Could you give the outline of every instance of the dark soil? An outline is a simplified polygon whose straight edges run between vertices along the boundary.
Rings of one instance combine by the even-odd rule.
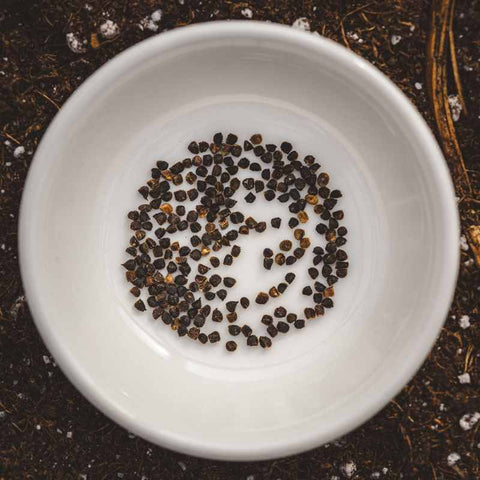
[[[238,464],[203,460],[168,451],[135,437],[95,410],[75,389],[56,366],[35,329],[23,292],[17,257],[17,222],[19,205],[25,178],[38,142],[61,105],[84,80],[109,59],[130,46],[154,34],[138,27],[140,20],[160,7],[164,12],[156,33],[191,23],[242,17],[242,9],[250,8],[254,19],[291,24],[299,17],[308,17],[312,29],[358,52],[388,75],[416,105],[436,133],[439,129],[426,81],[427,42],[432,8],[439,9],[450,0],[413,0],[311,1],[268,0],[252,2],[174,0],[161,2],[150,0],[88,1],[68,0],[5,1],[0,11],[0,116],[1,120],[0,171],[0,459],[0,479],[45,478],[72,479],[84,478],[213,479],[315,479],[346,478],[345,462],[355,462],[355,478],[479,479],[479,422],[467,432],[458,423],[463,414],[480,410],[478,369],[480,276],[474,233],[479,224],[480,148],[480,42],[480,2],[461,0],[456,1],[453,28],[456,45],[455,53],[468,114],[464,110],[454,125],[465,165],[461,179],[458,175],[458,158],[446,155],[454,175],[462,220],[462,232],[468,243],[462,251],[460,275],[456,295],[446,325],[423,367],[397,398],[365,425],[340,440],[301,455],[275,461]],[[95,34],[107,17],[117,22],[121,33],[111,41]],[[88,41],[84,53],[73,53],[66,44],[67,32]],[[448,56],[449,94],[458,93]],[[455,451],[461,457],[455,465],[448,465],[447,457]],[[459,318],[467,314],[471,327],[460,329]],[[460,384],[458,374],[470,373],[471,384]],[[17,146],[25,147],[25,155],[12,154]],[[401,35],[401,41],[392,46],[391,35]]]

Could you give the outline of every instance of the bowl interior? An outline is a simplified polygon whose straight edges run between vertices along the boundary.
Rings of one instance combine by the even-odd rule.
[[[457,226],[451,185],[439,150],[420,117],[392,85],[365,62],[325,40],[277,26],[234,24],[194,27],[166,34],[135,47],[104,67],[75,94],[52,125],[36,155],[22,208],[21,243],[22,269],[29,302],[42,335],[66,373],[90,400],[124,426],[157,443],[198,455],[239,459],[264,458],[294,453],[339,436],[374,414],[417,369],[430,347],[445,316],[455,279]],[[331,177],[332,185],[345,193],[339,205],[345,211],[351,269],[348,277],[337,285],[334,309],[302,329],[277,340],[269,351],[243,347],[232,356],[220,345],[207,348],[178,338],[164,324],[134,310],[122,267],[129,235],[126,212],[143,202],[137,191],[157,159],[175,162],[188,156],[187,143],[212,137],[216,131],[234,132],[242,139],[260,131],[267,143],[293,142],[301,157],[312,153]],[[275,285],[290,269],[298,276],[285,295],[261,308],[253,303],[238,322],[260,325],[260,316],[279,304],[298,312],[305,302],[301,294],[311,253],[292,269],[281,268],[266,274],[261,267],[262,250],[289,236],[287,209],[277,203],[239,204],[259,221],[281,216],[283,228],[238,239],[242,254],[229,271],[238,281],[229,298],[254,297],[260,286]],[[311,221],[307,228],[314,244],[323,245]]]

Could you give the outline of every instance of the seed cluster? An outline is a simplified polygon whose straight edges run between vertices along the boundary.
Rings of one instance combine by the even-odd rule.
[[[129,291],[137,299],[133,306],[142,313],[150,306],[153,319],[160,319],[181,337],[186,337],[204,344],[220,342],[221,337],[217,329],[204,334],[208,318],[213,324],[228,321],[228,335],[244,339],[247,346],[269,348],[275,336],[289,332],[291,326],[302,330],[308,321],[324,314],[326,309],[333,307],[334,284],[348,274],[348,256],[345,249],[347,229],[339,224],[344,219],[344,211],[335,208],[342,192],[328,187],[330,180],[327,172],[318,173],[320,166],[310,154],[302,160],[289,142],[263,145],[261,134],[255,134],[241,146],[236,135],[216,133],[212,142],[192,142],[187,146],[191,156],[171,165],[159,160],[151,171],[151,178],[138,191],[146,201],[127,214],[133,233],[126,251],[131,257],[122,265],[126,270],[126,279],[133,285]],[[319,220],[315,231],[326,239],[326,246],[313,246],[313,261],[307,272],[313,283],[303,287],[302,294],[313,299],[312,305],[304,309],[302,318],[280,306],[275,307],[272,315],[264,315],[261,320],[268,336],[256,335],[250,326],[237,324],[242,311],[249,308],[251,302],[246,296],[236,300],[227,300],[237,280],[229,276],[222,277],[213,271],[221,265],[231,266],[241,254],[241,247],[234,242],[241,236],[264,232],[268,227],[266,221],[258,221],[235,209],[238,194],[248,203],[254,203],[260,195],[268,202],[275,200],[287,204],[291,217],[288,222],[294,237],[280,241],[276,252],[271,248],[263,249],[263,266],[266,270],[291,266],[303,257],[312,244],[301,226],[309,221],[311,216]],[[256,294],[254,301],[262,305],[282,295],[296,278],[294,272],[287,272],[282,282]],[[172,234],[190,230],[190,246],[173,241]],[[237,349],[237,342],[229,339],[224,346],[231,353]],[[277,216],[269,222],[271,228],[280,229],[282,220]],[[240,182],[237,175],[242,168],[253,174]],[[211,307],[208,303],[218,298],[222,301],[222,309]],[[195,207],[188,211],[182,202],[195,202]],[[248,151],[257,161],[241,155]],[[144,289],[148,292],[147,300],[140,298]],[[325,279],[324,284],[318,280],[320,275]],[[173,208],[172,199],[179,205]]]

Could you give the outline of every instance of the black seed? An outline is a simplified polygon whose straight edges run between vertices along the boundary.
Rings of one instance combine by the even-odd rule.
[[[226,302],[226,307],[229,312],[233,313],[237,307],[238,301],[228,301],[230,302]]]
[[[185,336],[188,332],[188,328],[182,325],[180,326],[179,326],[177,330],[177,334],[181,337]]]
[[[343,226],[342,226],[338,228],[337,233],[338,235],[342,237],[346,235],[348,232],[347,228]]]
[[[325,308],[332,308],[334,305],[333,300],[330,298],[324,298],[321,303],[321,305]]]
[[[345,268],[338,268],[340,269],[336,270],[336,274],[338,278],[343,278],[347,276],[348,272],[349,271]],[[338,267],[338,264],[337,265]]]
[[[335,254],[329,254],[323,257],[323,259],[324,263],[328,265],[332,264],[336,262],[336,258]]]
[[[278,333],[278,331],[276,327],[272,324],[270,324],[267,328],[267,332],[270,336],[270,337],[274,338]]]
[[[271,226],[274,228],[280,228],[281,223],[281,219],[278,217],[276,217],[271,219]]]
[[[210,262],[212,266],[216,268],[217,267],[220,265],[220,261],[217,257],[213,256],[210,257]]]
[[[273,323],[273,317],[269,315],[263,315],[262,319],[261,320],[262,323],[268,326],[269,325]]]
[[[303,257],[305,253],[305,250],[302,248],[299,247],[294,249],[293,254],[295,257],[295,258],[299,259]]]
[[[252,333],[252,329],[247,325],[246,324],[241,327],[241,330],[244,336],[248,338]]]
[[[342,237],[337,237],[339,238],[336,238],[335,242],[337,246],[342,246],[346,244],[347,242],[346,238]]]
[[[331,191],[330,196],[332,198],[338,198],[342,197],[342,194],[340,190],[336,189]]]
[[[340,261],[345,261],[348,259],[348,255],[344,250],[338,249],[336,253],[336,258]]]
[[[312,279],[316,279],[318,277],[319,273],[317,269],[312,267],[308,269],[308,273],[309,275]]]
[[[228,330],[229,332],[232,336],[236,336],[240,334],[241,332],[241,328],[237,325],[229,325]]]
[[[243,187],[248,190],[250,190],[254,188],[254,185],[255,183],[253,178],[250,177],[245,179],[242,182]]]
[[[252,162],[250,165],[249,169],[256,172],[261,171],[262,168],[260,164],[256,162]]]
[[[280,307],[275,308],[274,312],[274,316],[278,318],[282,318],[286,316],[287,312],[285,308],[280,306]]]
[[[211,291],[208,291],[204,293],[205,298],[209,301],[213,301],[215,299],[216,295],[215,293]]]
[[[316,293],[313,295],[313,299],[315,303],[320,303],[323,299],[323,294],[321,293]]]
[[[287,155],[287,159],[291,161],[293,161],[297,159],[298,157],[298,153],[296,151],[292,151]]]
[[[332,272],[332,267],[328,265],[325,265],[322,269],[322,274],[325,278],[329,276]]]
[[[282,142],[280,146],[280,147],[282,151],[283,152],[288,154],[292,149],[292,145],[288,142]]]
[[[244,197],[246,202],[248,203],[252,203],[256,200],[256,196],[251,192]]]
[[[278,197],[278,201],[280,201],[282,203],[287,203],[285,202],[289,201],[290,197],[289,193],[284,193]]]
[[[208,340],[209,338],[210,343],[215,343],[219,341],[220,341],[221,338],[219,333],[216,330],[208,335]]]
[[[214,134],[213,138],[213,142],[218,145],[221,145],[223,142],[223,134],[219,132],[215,134]]]
[[[250,163],[250,161],[245,157],[244,157],[239,160],[238,165],[240,168],[245,169],[249,167]]]
[[[286,262],[285,262],[287,266],[290,266],[296,263],[297,260],[298,259],[291,255],[286,257]]]
[[[265,150],[263,146],[259,145],[256,145],[253,150],[254,154],[258,157],[262,156],[265,152]],[[250,167],[251,169],[251,166]]]
[[[258,337],[255,335],[250,335],[247,339],[247,345],[250,346],[257,346],[258,344]]]
[[[290,328],[290,327],[286,322],[280,321],[277,324],[277,328],[280,333],[284,333],[284,334],[288,332]]]
[[[285,279],[290,285],[293,282],[296,276],[293,272],[290,272],[285,275]]]
[[[254,182],[255,188],[256,193],[259,193],[264,190],[265,185],[263,184],[265,183],[260,180],[257,180]]]
[[[291,219],[290,217],[288,224],[291,229],[293,229],[299,225],[299,220],[297,218],[293,217]]]
[[[299,319],[294,322],[294,324],[295,328],[300,329],[304,328],[305,326],[305,320],[301,319]]]
[[[223,319],[223,315],[221,312],[221,311],[216,308],[216,309],[213,310],[212,315],[212,320],[215,322],[221,322]]]
[[[302,294],[308,296],[312,295],[312,288],[309,286],[305,286],[302,291]]]
[[[338,277],[334,275],[329,275],[326,280],[327,280],[328,285],[330,286],[334,284],[338,281]]]
[[[221,289],[217,291],[217,296],[222,300],[224,300],[227,296],[228,295],[226,290],[225,289]]]
[[[328,198],[330,194],[330,189],[327,187],[323,186],[319,188],[318,193],[320,197],[324,199],[328,199]]]
[[[238,136],[234,134],[230,133],[229,133],[226,138],[226,142],[225,143],[229,144],[227,145],[232,145],[236,144],[238,140]]]
[[[228,341],[225,346],[227,351],[232,352],[236,350],[237,349],[237,345],[236,342],[232,341]]]
[[[255,302],[258,304],[263,304],[267,303],[269,299],[269,295],[267,293],[263,292],[259,292],[256,297]]]
[[[197,143],[198,142],[193,141],[188,145],[188,149],[191,153],[196,154],[200,153],[199,152],[199,147]]]
[[[266,222],[264,222],[262,221],[257,224],[255,228],[255,231],[259,233],[263,233],[266,229],[267,227]]]
[[[131,271],[135,270],[136,266],[137,266],[135,260],[133,259],[129,259],[123,264],[122,265],[125,269]]]
[[[245,151],[249,151],[253,149],[253,145],[248,141],[246,141],[248,140],[244,141],[244,149]]]
[[[193,322],[195,326],[200,327],[200,328],[204,326],[206,319],[201,315],[196,315],[194,318]]]
[[[232,255],[228,254],[224,256],[223,264],[228,266],[232,265],[233,261],[233,259]]]
[[[202,256],[201,252],[197,249],[195,249],[190,253],[190,257],[194,260],[196,261],[200,260],[201,256]]]
[[[268,337],[262,336],[259,337],[259,342],[262,348],[269,348],[272,346],[272,342],[271,341]]]
[[[294,323],[297,319],[297,315],[293,313],[289,313],[286,318],[288,323]]]
[[[314,309],[312,308],[305,308],[304,310],[304,314],[306,318],[307,319],[311,319],[315,318],[316,314]]]
[[[282,282],[278,284],[277,288],[280,293],[283,294],[288,287],[288,284]]]
[[[263,265],[265,269],[270,270],[273,265],[273,259],[271,258],[264,258],[263,263]]]
[[[146,307],[144,303],[141,299],[138,299],[134,304],[135,308],[140,311],[142,312],[146,310]]]
[[[329,242],[328,244],[327,242],[325,249],[328,253],[332,254],[336,252],[337,248],[337,246],[335,243],[331,242]]]
[[[207,343],[208,339],[207,335],[203,333],[200,333],[198,337],[198,340],[203,344]]]

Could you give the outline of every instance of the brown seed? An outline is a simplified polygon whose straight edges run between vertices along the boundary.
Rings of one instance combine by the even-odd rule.
[[[277,253],[279,254],[275,255],[275,263],[281,266],[282,265],[285,263],[285,255],[282,253]]]
[[[196,327],[191,327],[188,332],[188,336],[194,340],[197,340],[199,336],[200,332],[200,329]]]
[[[262,221],[257,224],[255,228],[255,231],[259,233],[263,233],[266,229],[267,225],[266,226],[266,222]]]
[[[297,319],[297,315],[294,313],[289,313],[286,318],[288,323],[294,323]]]
[[[284,240],[280,242],[279,247],[282,251],[289,251],[292,247],[292,242],[289,240]]]
[[[325,233],[325,237],[328,242],[334,242],[336,239],[336,235],[335,230],[329,230]]]
[[[298,216],[298,220],[302,223],[306,223],[309,219],[309,218],[308,214],[304,211],[300,211],[297,216]]]
[[[317,181],[318,185],[324,186],[328,184],[330,179],[328,174],[326,173],[320,173],[320,174]]]
[[[258,341],[258,337],[255,335],[250,335],[247,339],[247,345],[250,346],[257,346],[259,342]]]
[[[310,194],[305,197],[306,202],[311,205],[317,205],[318,201],[318,197],[316,195],[312,195]]]
[[[306,249],[310,247],[311,243],[310,239],[307,237],[303,237],[300,242],[300,246],[302,249]]]
[[[164,213],[168,215],[172,213],[173,213],[173,207],[168,203],[166,203],[162,205],[161,204],[160,208]]]
[[[273,298],[275,298],[279,296],[280,294],[275,286],[272,286],[269,291],[269,295]]]
[[[271,341],[268,337],[262,336],[259,337],[259,342],[262,348],[269,348],[272,346],[272,342]]]
[[[258,224],[258,222],[252,217],[248,217],[245,221],[245,225],[250,229],[254,229]]]
[[[329,298],[334,296],[334,289],[333,287],[329,287],[325,289],[323,293],[324,297]]]
[[[216,268],[217,267],[220,265],[220,261],[217,257],[213,256],[211,257],[210,258],[210,262],[212,266]]]
[[[255,145],[258,145],[262,143],[263,139],[261,134],[255,134],[250,137],[250,142]]]
[[[259,292],[256,297],[255,302],[258,304],[265,304],[268,302],[269,298],[268,294],[264,292]]]
[[[239,256],[241,251],[241,247],[237,245],[234,245],[231,250],[231,254],[233,257],[237,257]]]
[[[278,318],[282,318],[286,316],[287,312],[285,308],[281,306],[276,308],[275,308],[274,312],[274,316]]]
[[[135,286],[131,288],[130,291],[131,294],[136,297],[139,297],[141,292],[139,288]]]
[[[237,321],[238,317],[238,316],[236,312],[231,312],[226,315],[227,320],[229,323],[233,323]]]
[[[248,235],[250,231],[248,227],[245,225],[243,225],[239,227],[239,233],[244,235]]]
[[[305,231],[302,229],[295,229],[294,232],[294,236],[296,240],[300,240],[303,239],[304,235],[305,235]]]

